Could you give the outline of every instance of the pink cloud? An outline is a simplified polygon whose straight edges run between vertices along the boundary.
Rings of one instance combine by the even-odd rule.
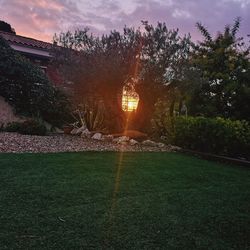
[[[234,18],[238,16],[242,16],[243,20],[240,34],[245,35],[249,32],[248,25],[250,22],[250,0],[202,0],[198,1],[194,0],[129,0],[125,1],[121,0],[78,0],[80,1],[67,0],[0,0],[0,6],[1,18],[11,24],[16,30],[18,34],[24,35],[47,41],[51,41],[54,33],[69,29],[87,26],[95,33],[99,34],[107,32],[113,29],[121,30],[125,25],[132,26],[139,26],[142,20],[147,20],[152,23],[159,21],[165,21],[170,28],[179,28],[182,33],[191,33],[195,40],[200,37],[195,27],[195,22],[200,21],[205,24],[214,35],[217,30],[222,30],[225,24],[232,23]]]

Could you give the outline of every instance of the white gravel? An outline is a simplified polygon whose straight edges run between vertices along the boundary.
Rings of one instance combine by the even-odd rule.
[[[119,145],[113,142],[107,141],[99,141],[91,139],[82,138],[78,136],[59,134],[54,134],[46,136],[39,136],[23,135],[16,133],[0,132],[0,152],[3,153],[11,152],[14,153],[22,153],[26,152],[35,153],[42,152],[40,153],[53,152],[69,152],[92,151],[165,151],[169,152],[177,149],[171,145],[167,145],[161,148],[157,147],[153,147],[141,145],[142,144],[132,146],[130,145]]]

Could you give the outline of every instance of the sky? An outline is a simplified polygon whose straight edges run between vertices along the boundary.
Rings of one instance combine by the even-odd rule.
[[[155,25],[158,21],[166,23],[169,28],[179,28],[181,34],[190,33],[194,41],[200,40],[201,37],[194,24],[199,21],[214,35],[227,24],[232,24],[235,18],[240,16],[242,19],[240,34],[244,36],[250,33],[250,0],[0,0],[0,19],[10,23],[15,30],[17,34],[51,42],[54,34],[62,31],[73,30],[78,28],[89,27],[91,32],[98,35],[109,32],[111,30],[122,30],[124,25],[138,27],[141,25],[141,20],[146,20]]]

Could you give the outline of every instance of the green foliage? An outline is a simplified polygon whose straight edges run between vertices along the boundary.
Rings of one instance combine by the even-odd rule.
[[[193,92],[189,102],[190,110],[190,114],[195,115],[200,114],[212,117],[220,116],[226,118],[241,119],[249,120],[250,106],[250,73],[249,50],[245,43],[243,38],[236,36],[240,26],[240,18],[237,18],[232,27],[228,25],[225,28],[223,32],[219,32],[217,36],[213,39],[205,27],[198,23],[197,26],[200,31],[204,36],[204,40],[197,46],[192,58],[193,65],[200,71],[203,81]]]
[[[46,135],[47,130],[44,124],[36,120],[29,120],[22,122],[18,132],[21,134],[32,135],[42,135],[40,136]]]
[[[3,132],[4,130],[4,123],[0,123],[0,132]]]
[[[178,95],[183,98],[184,94],[184,90],[190,89],[190,84],[195,79],[190,80],[190,72],[193,70],[188,66],[190,52],[193,46],[190,36],[181,37],[177,29],[173,30],[168,29],[165,23],[158,23],[155,27],[143,21],[144,33],[139,29],[125,27],[123,32],[112,31],[108,34],[101,37],[96,37],[89,34],[87,29],[71,32],[61,33],[54,38],[58,45],[66,49],[62,51],[59,46],[54,53],[57,54],[55,62],[68,80],[74,82],[75,92],[78,97],[83,98],[90,93],[95,93],[101,97],[107,110],[105,119],[110,121],[109,129],[114,130],[121,129],[124,125],[123,114],[120,101],[118,97],[121,93],[122,87],[128,83],[134,83],[136,92],[139,94],[140,100],[138,109],[136,113],[136,119],[137,129],[146,130],[150,122],[154,108],[155,103],[159,97],[165,94],[172,98]],[[77,53],[72,53],[73,50],[77,50]],[[78,103],[83,102],[79,99]]]
[[[164,136],[166,142],[169,143],[173,143],[174,138],[173,119],[169,114],[169,106],[170,108],[169,102],[160,100],[158,100],[155,105],[155,108],[153,118],[151,121],[152,125],[152,135],[157,138],[158,137]]]
[[[55,48],[55,63],[66,79],[74,83],[75,94],[74,99],[77,105],[86,101],[89,95],[97,96],[102,100],[105,107],[109,112],[105,112],[105,120],[110,121],[106,124],[109,131],[117,132],[121,130],[121,123],[123,112],[118,96],[121,92],[124,84],[131,76],[131,74],[135,67],[137,52],[140,42],[139,32],[132,29],[125,28],[123,35],[114,30],[108,34],[101,37],[95,37],[89,34],[87,29],[74,31],[74,33],[70,32],[63,33],[56,35],[54,39],[60,47]],[[64,46],[64,50],[60,49]]]
[[[174,125],[175,141],[176,145],[186,148],[205,152],[231,156],[236,157],[244,157],[250,159],[250,124],[245,121],[233,121],[228,119],[218,118],[192,117],[177,117],[174,122],[175,126]]]
[[[173,108],[177,102],[182,101],[185,97],[187,92],[191,89],[190,85],[195,83],[196,81],[193,76],[193,68],[191,68],[189,62],[193,44],[189,35],[181,36],[180,37],[178,29],[168,29],[165,23],[159,23],[155,26],[148,24],[148,22],[143,22],[146,31],[143,35],[143,44],[140,59],[140,64],[138,76],[137,75],[138,82],[136,89],[140,97],[140,100],[137,114],[139,122],[142,122],[143,127],[150,124],[146,124],[151,120],[154,110],[154,105],[159,98],[168,99],[169,111],[170,115],[173,116]]]
[[[41,122],[37,120],[34,119],[30,119],[23,122],[14,122],[8,123],[4,129],[4,131],[11,132],[17,132],[21,134],[32,135],[42,135],[40,136],[46,135],[47,131],[47,130],[44,124]]]
[[[53,87],[44,73],[41,69],[33,64],[28,60],[17,53],[6,43],[4,39],[0,37],[0,92],[7,102],[9,102],[14,108],[17,114],[32,117],[41,118],[46,121],[55,126],[61,126],[64,121],[68,119],[70,113],[69,111],[70,107],[68,99],[64,93]]]
[[[12,123],[8,123],[4,128],[4,131],[9,132],[19,132],[19,131],[21,124],[20,122],[10,122]]]

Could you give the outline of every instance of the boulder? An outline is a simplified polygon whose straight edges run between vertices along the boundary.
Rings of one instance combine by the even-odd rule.
[[[60,134],[64,133],[63,130],[56,127],[56,129],[55,127],[53,132],[56,133]]]
[[[160,138],[162,139],[160,140],[167,141],[168,137],[167,139],[167,136],[161,136]]]
[[[122,141],[117,144],[121,145],[125,145],[124,146],[128,145],[128,142],[126,141]]]
[[[121,133],[113,134],[114,137],[120,137],[125,136],[131,138],[131,139],[140,140],[140,141],[143,140],[147,139],[147,134],[141,132],[136,130],[125,130],[125,131]]]
[[[157,146],[160,148],[166,147],[165,146],[165,144],[160,142],[158,144],[157,142]]]
[[[133,139],[130,139],[129,142],[129,144],[133,146],[139,144],[139,142]]]
[[[153,147],[157,147],[157,143],[151,140],[146,140],[142,142],[142,145],[147,146]]]
[[[87,128],[81,133],[81,137],[90,138],[91,138],[91,133]]]
[[[104,140],[111,141],[114,139],[113,135],[103,135],[103,137],[102,137]]]
[[[177,146],[169,145],[170,150],[173,151],[180,151],[181,149],[181,148]]]
[[[101,133],[95,133],[92,137],[92,139],[97,140],[103,140],[102,135]]]

